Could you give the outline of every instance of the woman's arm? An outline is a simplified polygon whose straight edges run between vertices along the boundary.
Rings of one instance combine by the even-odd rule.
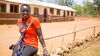
[[[41,44],[44,49],[46,47],[45,43],[42,32],[41,28],[38,28],[37,31],[38,37]]]
[[[47,49],[46,48],[45,42],[43,36],[41,28],[38,28],[37,31],[38,37],[41,44],[43,48],[43,55],[46,56],[50,56],[48,53]]]

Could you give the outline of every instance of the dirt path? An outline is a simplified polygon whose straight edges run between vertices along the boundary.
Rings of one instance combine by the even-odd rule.
[[[50,37],[59,35],[74,31],[75,26],[76,26],[76,30],[82,29],[88,27],[95,26],[96,25],[100,25],[100,21],[96,21],[88,20],[85,21],[85,20],[81,21],[76,21],[72,22],[74,21],[70,22],[63,22],[49,23],[43,23],[41,24],[44,37],[45,38],[49,38]],[[11,45],[11,44],[16,43],[20,35],[18,31],[18,27],[15,25],[0,25],[0,56],[11,56],[11,52],[13,52],[7,48]],[[98,31],[100,31],[99,29]],[[52,45],[52,42],[51,43]]]

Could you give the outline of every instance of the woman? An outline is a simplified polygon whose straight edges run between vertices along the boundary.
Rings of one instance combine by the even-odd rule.
[[[18,19],[18,24],[19,30],[21,34],[20,40],[18,42],[15,46],[13,52],[12,56],[28,56],[35,55],[37,53],[38,49],[38,38],[41,44],[42,44],[43,50],[46,56],[49,56],[47,51],[45,43],[43,37],[41,29],[40,23],[38,19],[31,16],[30,15],[31,9],[30,11],[30,6],[26,4],[24,4],[21,6],[21,10],[20,10],[22,18],[20,19]]]

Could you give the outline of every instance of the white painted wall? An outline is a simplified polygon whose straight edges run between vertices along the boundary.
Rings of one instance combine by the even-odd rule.
[[[44,14],[44,7],[39,7],[39,14],[42,15]]]
[[[65,11],[66,17],[67,15],[67,11]]]
[[[54,14],[56,17],[57,13],[57,9],[54,9]]]
[[[20,6],[19,4],[19,14],[20,12],[21,4]]]
[[[10,13],[10,3],[6,3],[6,13]]]
[[[71,16],[71,11],[69,11],[69,16]]]
[[[73,12],[73,16],[75,16],[75,12]]]
[[[60,16],[63,16],[64,12],[63,10],[60,10]]]
[[[50,8],[47,8],[47,12],[49,16],[50,13]]]

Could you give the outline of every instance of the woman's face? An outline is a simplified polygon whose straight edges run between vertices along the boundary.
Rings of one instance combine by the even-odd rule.
[[[22,6],[21,9],[21,14],[23,19],[26,20],[30,15],[30,8],[27,6]]]

